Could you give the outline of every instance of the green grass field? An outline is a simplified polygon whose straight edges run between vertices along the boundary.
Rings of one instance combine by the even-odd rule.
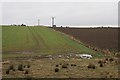
[[[24,27],[20,26],[3,26],[2,29],[2,45],[3,57],[18,56],[22,56],[23,54],[20,54],[22,53],[27,53],[25,54],[24,55],[29,55],[27,54],[28,52],[30,56],[31,55],[36,55],[41,54],[39,55],[53,54],[57,54],[73,52],[88,53],[96,54],[98,53],[84,46],[83,43],[80,43],[80,44],[75,41],[71,39],[67,36],[56,31],[50,28],[44,27],[32,27],[28,26]],[[10,55],[13,54],[15,55]],[[19,54],[16,54],[17,53]]]
[[[2,29],[2,59],[3,59],[1,63],[2,63],[2,77],[7,79],[10,78],[57,78],[108,78],[112,77],[113,78],[117,78],[118,76],[118,62],[116,57],[113,57],[113,61],[111,62],[109,61],[111,58],[104,55],[102,53],[96,52],[84,46],[84,43],[79,43],[72,39],[67,35],[60,32],[54,30],[54,29],[46,27],[37,27],[13,26],[3,26]],[[83,59],[79,57],[76,57],[75,55],[70,56],[70,54],[79,53],[88,53],[94,56],[93,57],[92,59]],[[94,69],[88,68],[88,65],[92,63],[95,67]],[[104,61],[103,66],[104,67],[100,67],[99,61]],[[24,66],[22,66],[23,70],[21,71],[19,70],[19,66],[20,64]],[[60,70],[57,72],[55,72],[55,70],[56,68]],[[65,68],[62,67],[66,64],[68,66]],[[43,57],[49,55],[53,56],[51,57]],[[14,70],[13,68],[11,71],[10,66],[13,66]],[[62,57],[58,57],[60,56],[57,54],[61,54]],[[25,73],[25,71],[28,71],[28,73]],[[107,61],[106,62],[106,58],[109,60]],[[69,56],[71,57],[67,58],[67,56]],[[29,68],[27,67],[29,64]],[[71,65],[75,64],[74,65],[74,66]],[[54,54],[56,55],[51,55]]]

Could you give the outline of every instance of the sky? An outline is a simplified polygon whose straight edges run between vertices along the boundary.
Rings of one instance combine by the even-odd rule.
[[[50,26],[51,24],[51,17],[55,17],[55,24],[58,26],[117,26],[118,24],[118,2],[5,2],[3,3],[2,4],[2,24],[23,24],[21,23],[28,25],[37,25],[38,23],[38,19],[40,19],[40,25],[46,25]]]

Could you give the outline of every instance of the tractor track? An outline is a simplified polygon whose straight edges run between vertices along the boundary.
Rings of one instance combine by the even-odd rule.
[[[43,45],[43,46],[47,47],[46,43],[45,42],[41,37],[39,33],[38,35],[38,33],[33,27],[32,31],[33,30],[35,34],[36,32],[37,39],[38,37],[40,41],[41,39],[41,41]]]
[[[41,40],[43,39],[37,39],[41,37],[39,36],[38,35],[35,31],[34,29],[33,31],[33,28],[28,27],[29,30],[37,44],[37,48],[42,48],[42,44],[44,44],[39,42]]]
[[[37,44],[37,46],[40,46],[39,41],[38,42],[37,38],[34,33],[30,27],[28,27],[29,30]]]

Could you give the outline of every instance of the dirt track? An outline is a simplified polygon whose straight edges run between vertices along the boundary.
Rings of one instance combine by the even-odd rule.
[[[78,39],[83,42],[89,45],[99,48],[103,49],[116,50],[118,49],[118,28],[53,28],[56,30],[63,32],[72,36],[77,39]]]

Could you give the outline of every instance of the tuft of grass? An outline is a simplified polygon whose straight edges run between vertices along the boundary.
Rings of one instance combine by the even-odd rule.
[[[76,64],[73,65],[76,66]]]
[[[62,67],[63,68],[67,68],[67,64],[63,64]]]
[[[71,66],[74,66],[74,64],[71,64]]]
[[[14,68],[13,64],[12,66],[11,64],[9,67],[9,70],[13,70]]]
[[[78,66],[75,64],[71,64],[71,66]]]
[[[62,65],[62,63],[59,64]]]
[[[6,71],[6,74],[9,74],[10,70],[8,68]]]
[[[112,58],[110,58],[109,61],[112,62],[115,60]]]
[[[15,69],[12,70],[15,71]]]
[[[57,68],[55,68],[55,72],[59,72],[59,69]]]
[[[27,68],[30,68],[30,65],[27,65]]]
[[[18,69],[20,71],[24,71],[23,66],[22,64],[19,64]]]
[[[70,64],[67,63],[66,65],[68,66]]]
[[[59,65],[56,65],[56,67],[59,67]]]
[[[98,60],[98,63],[102,63],[101,59],[99,62]]]
[[[100,63],[100,67],[103,67],[103,63]]]
[[[28,74],[30,72],[27,70],[25,70],[24,74]]]
[[[94,64],[91,63],[86,67],[93,69],[97,68],[96,67]]]
[[[109,61],[109,59],[107,58],[104,60]]]

